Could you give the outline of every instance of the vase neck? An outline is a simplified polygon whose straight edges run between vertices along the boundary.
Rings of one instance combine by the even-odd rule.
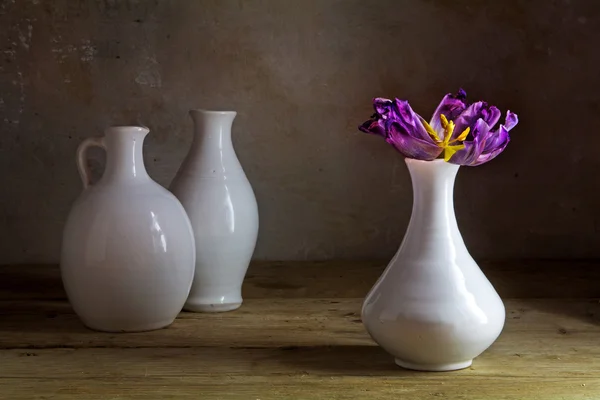
[[[107,155],[106,162],[106,168],[102,178],[106,182],[121,182],[145,180],[150,179],[145,168],[143,157],[143,142],[145,137],[149,131],[145,128],[137,127],[113,127],[105,130],[105,137],[104,141]]]
[[[217,149],[222,148],[224,144],[231,141],[231,130],[233,122],[236,116],[236,112],[230,111],[221,111],[191,110],[190,115],[194,123],[194,144],[200,146],[212,147]]]
[[[186,160],[186,169],[191,170],[200,170],[210,174],[218,174],[225,173],[232,170],[241,168],[232,144],[231,133],[232,125],[237,113],[233,111],[219,111],[191,110],[190,113],[194,123],[194,132],[192,144],[189,155]]]
[[[454,237],[460,237],[454,212],[453,193],[455,178],[459,169],[458,165],[451,164],[442,160],[426,161],[407,159],[406,162],[411,176],[413,191],[413,208],[407,236],[416,231],[423,233],[430,232],[436,232]]]

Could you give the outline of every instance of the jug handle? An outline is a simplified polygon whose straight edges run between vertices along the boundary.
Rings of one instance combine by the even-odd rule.
[[[84,140],[79,146],[77,150],[77,164],[80,176],[82,180],[84,189],[88,188],[91,184],[91,173],[86,159],[87,151],[90,147],[99,147],[106,150],[106,147],[104,143],[104,137],[92,137]]]

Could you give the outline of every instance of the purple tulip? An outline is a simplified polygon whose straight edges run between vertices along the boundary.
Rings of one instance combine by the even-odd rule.
[[[376,98],[373,102],[375,113],[369,120],[359,127],[361,131],[382,136],[392,146],[406,157],[429,161],[442,156],[446,161],[456,164],[472,166],[480,165],[494,158],[504,150],[510,139],[508,132],[518,123],[518,116],[508,110],[504,123],[494,129],[500,118],[501,112],[495,107],[481,101],[471,104],[466,103],[466,92],[460,89],[457,95],[447,94],[441,101],[429,123],[413,111],[407,101],[397,99],[393,101],[385,98]]]

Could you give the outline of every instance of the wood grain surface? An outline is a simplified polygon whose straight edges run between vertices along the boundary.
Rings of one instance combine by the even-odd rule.
[[[92,331],[84,328],[65,300],[55,266],[13,266],[0,269],[0,399],[261,399],[499,399],[589,400],[600,398],[600,301],[592,296],[600,285],[600,279],[593,280],[597,272],[583,273],[593,262],[577,263],[569,268],[559,263],[531,262],[521,269],[505,264],[485,264],[494,284],[506,293],[524,293],[520,298],[504,297],[507,313],[506,326],[498,341],[466,370],[452,372],[430,373],[407,371],[395,366],[392,359],[369,338],[360,320],[361,297],[381,271],[382,263],[336,263],[261,263],[253,265],[245,286],[246,301],[239,311],[220,314],[181,313],[175,323],[166,329],[146,333],[110,334]],[[535,280],[525,280],[529,276],[540,276]],[[539,268],[547,273],[533,273]]]

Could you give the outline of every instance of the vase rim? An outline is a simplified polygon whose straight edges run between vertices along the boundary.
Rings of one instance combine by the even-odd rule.
[[[193,108],[195,109],[190,109],[190,113],[214,114],[219,115],[226,115],[237,114],[237,112],[236,111],[228,110],[211,110],[200,108]]]
[[[456,165],[451,163],[450,163],[441,158],[439,158],[432,160],[426,161],[428,160],[421,160],[410,158],[406,157],[408,158],[405,158],[405,162],[408,163],[447,163],[452,165]]]
[[[140,126],[115,125],[117,126],[111,126],[105,129],[104,131],[105,135],[110,134],[114,134],[131,133],[133,132],[146,134],[150,132],[149,128]]]

